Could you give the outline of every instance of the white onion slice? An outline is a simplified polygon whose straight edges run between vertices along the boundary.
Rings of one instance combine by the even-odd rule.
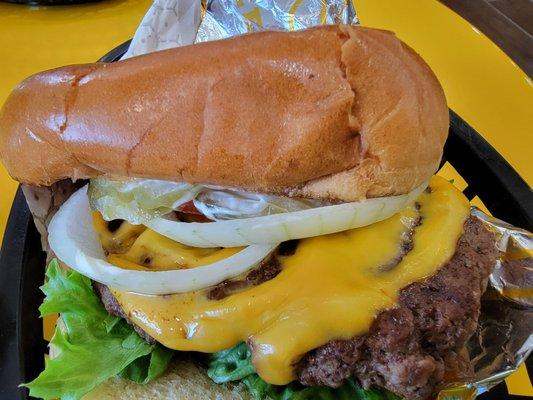
[[[247,245],[277,243],[288,240],[324,235],[364,226],[386,219],[403,209],[417,198],[428,185],[425,183],[409,193],[403,195],[368,199],[363,201],[320,207],[298,211],[257,217],[202,223],[188,223],[161,218],[153,219],[145,223],[147,227],[167,237],[190,246],[201,247],[234,247]]]
[[[189,269],[166,271],[144,271],[130,270],[117,267],[107,262],[106,258],[96,232],[93,227],[92,217],[87,195],[87,186],[76,191],[63,205],[53,218],[49,226],[49,235],[48,239],[51,249],[60,260],[73,269],[94,280],[114,288],[145,294],[150,294],[154,295],[187,292],[204,288],[217,284],[225,280],[236,276],[254,267],[274,250],[277,244],[259,245],[250,246],[236,254],[225,259],[205,266]]]

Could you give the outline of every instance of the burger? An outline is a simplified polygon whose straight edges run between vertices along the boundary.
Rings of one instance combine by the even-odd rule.
[[[48,399],[245,399],[429,399],[448,384],[467,380],[472,372],[465,345],[477,327],[481,298],[497,256],[494,238],[470,213],[468,200],[446,180],[436,176],[448,130],[448,107],[439,81],[421,58],[391,32],[336,24],[291,33],[265,32],[158,52],[118,62],[68,66],[34,75],[21,83],[11,94],[0,113],[0,156],[12,177],[20,181],[49,255],[41,315],[60,314],[45,369],[33,382],[24,383],[32,396]]]

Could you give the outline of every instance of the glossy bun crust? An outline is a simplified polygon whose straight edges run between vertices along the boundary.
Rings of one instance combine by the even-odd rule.
[[[437,170],[448,129],[448,111],[443,91],[432,71],[415,52],[389,32],[366,28],[340,25],[314,28],[297,32],[264,32],[158,52],[119,62],[69,66],[37,74],[23,81],[11,94],[0,113],[0,156],[12,177],[26,184],[47,186],[66,178],[90,178],[98,175],[144,177],[213,184],[247,190],[343,201],[405,193],[428,179]]]

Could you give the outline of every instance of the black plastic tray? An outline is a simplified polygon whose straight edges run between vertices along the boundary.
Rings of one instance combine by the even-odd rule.
[[[18,388],[18,384],[34,379],[44,367],[44,355],[46,351],[46,343],[42,336],[42,322],[39,318],[37,309],[44,297],[38,288],[44,280],[45,256],[41,249],[40,238],[32,220],[23,195],[19,188],[15,198],[8,222],[0,256],[0,400],[24,400],[29,398],[26,389]],[[448,160],[469,185],[464,192],[469,199],[478,196],[494,216],[531,231],[533,230],[533,195],[528,185],[501,156],[496,150],[454,112],[450,111],[451,123],[448,139],[445,146],[443,163]],[[502,383],[488,393],[479,397],[479,400],[532,399],[524,396],[509,396],[506,386]],[[107,62],[117,61],[127,50],[129,41],[113,50],[100,60]],[[527,362],[530,375],[533,368],[532,362]]]

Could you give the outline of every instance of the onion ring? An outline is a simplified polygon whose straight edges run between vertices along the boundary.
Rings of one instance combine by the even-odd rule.
[[[212,286],[225,280],[236,276],[256,266],[276,248],[278,244],[259,245],[249,246],[238,253],[223,260],[207,265],[195,268],[167,271],[139,271],[120,268],[108,262],[103,250],[97,234],[93,227],[91,211],[87,195],[87,185],[73,194],[62,206],[52,219],[49,226],[49,235],[48,240],[51,248],[57,257],[69,267],[90,278],[113,288],[145,294],[155,295],[188,292]]]
[[[294,239],[298,239],[329,234],[369,225],[390,217],[404,208],[418,197],[427,186],[427,182],[408,193],[403,195],[368,199],[358,202],[353,202],[320,207],[297,211],[263,216],[203,223],[187,223],[159,217],[145,222],[146,226],[162,235],[190,246],[199,247],[234,247],[261,244],[272,244]]]

